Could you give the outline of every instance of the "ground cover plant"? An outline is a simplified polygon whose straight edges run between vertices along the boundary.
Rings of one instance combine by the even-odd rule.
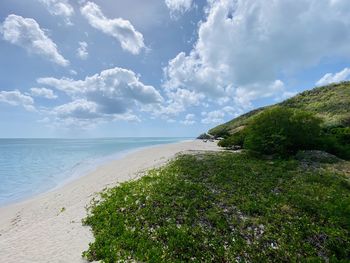
[[[317,262],[321,261],[346,262],[350,259],[350,202],[349,163],[336,158],[314,162],[312,156],[308,159],[300,156],[289,160],[256,158],[246,153],[235,153],[225,152],[212,154],[184,155],[162,168],[150,171],[147,175],[138,180],[124,183],[119,186],[103,192],[100,201],[94,201],[89,209],[89,215],[83,222],[92,228],[95,240],[82,255],[90,261],[99,260],[106,262],[128,261],[149,262],[251,262],[281,261],[288,262],[302,261]]]

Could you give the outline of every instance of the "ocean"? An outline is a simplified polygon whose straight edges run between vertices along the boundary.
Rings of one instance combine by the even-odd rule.
[[[111,160],[119,158],[128,153],[135,150],[146,147],[177,142],[185,140],[190,138],[165,138],[110,138],[88,139],[0,139],[0,206],[22,200],[55,188],[92,170],[97,166]]]

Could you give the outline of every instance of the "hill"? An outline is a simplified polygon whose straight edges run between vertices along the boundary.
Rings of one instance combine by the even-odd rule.
[[[337,84],[332,84],[327,86],[315,88],[311,90],[305,91],[295,96],[275,105],[259,108],[242,115],[226,123],[220,125],[211,129],[208,133],[217,137],[219,137],[223,134],[228,133],[232,134],[241,129],[255,116],[261,112],[267,109],[277,105],[290,108],[296,108],[312,112],[323,120],[326,127],[331,127],[342,126],[346,127],[350,126],[350,82],[344,82]]]

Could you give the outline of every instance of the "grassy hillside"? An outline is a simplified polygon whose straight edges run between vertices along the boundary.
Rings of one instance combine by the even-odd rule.
[[[350,126],[350,82],[342,82],[344,83],[334,84],[327,86],[315,88],[311,90],[303,92],[289,99],[278,104],[277,105],[290,108],[296,108],[312,112],[323,119],[325,126]],[[219,135],[225,132],[234,133],[248,123],[255,116],[265,109],[273,107],[274,105],[265,107],[254,110],[243,115],[228,122],[209,130],[209,133],[213,135]]]

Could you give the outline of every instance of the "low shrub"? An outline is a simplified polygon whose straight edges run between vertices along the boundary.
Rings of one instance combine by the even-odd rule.
[[[246,134],[244,129],[243,129],[224,139],[219,141],[218,145],[222,147],[226,147],[227,148],[235,146],[243,147],[244,143],[244,141]]]
[[[340,143],[345,144],[350,144],[350,127],[339,127],[331,129],[329,133],[335,136]]]
[[[219,137],[224,138],[228,138],[230,135],[229,131],[225,130],[221,130],[221,131],[215,133],[214,136],[216,138],[221,138]]]
[[[199,139],[203,139],[201,140],[210,139],[212,138],[212,136],[206,133],[204,133],[200,135],[196,138]]]
[[[345,143],[342,138],[334,134],[323,134],[323,135],[320,140],[320,143],[319,148],[327,152],[335,155],[343,159],[345,159],[349,160],[350,158],[350,143]]]

